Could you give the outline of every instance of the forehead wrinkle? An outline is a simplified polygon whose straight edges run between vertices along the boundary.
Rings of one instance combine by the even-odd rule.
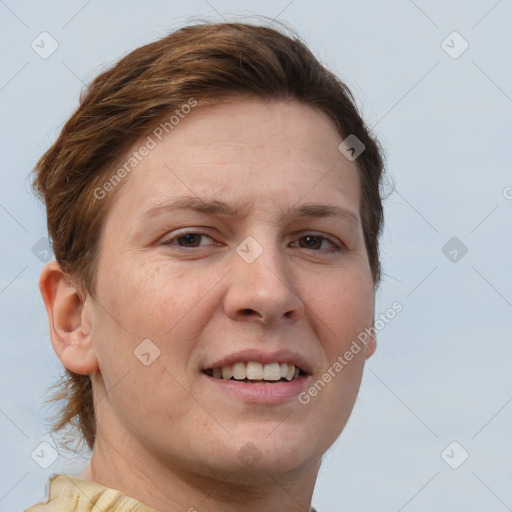
[[[231,204],[221,200],[200,198],[196,196],[182,195],[171,201],[166,201],[150,208],[144,215],[144,220],[150,220],[156,216],[183,209],[189,209],[204,213],[215,215],[219,214],[235,218],[246,217],[252,204],[246,203]],[[345,208],[336,205],[328,204],[307,203],[290,209],[285,208],[285,212],[280,217],[280,219],[307,218],[325,218],[334,217],[342,219],[355,226],[360,225],[360,219],[358,215]],[[265,211],[270,211],[266,206]]]
[[[231,204],[221,200],[211,199],[204,199],[196,196],[182,195],[170,201],[165,201],[152,207],[144,214],[144,218],[150,219],[162,213],[170,212],[182,209],[189,209],[210,214],[220,214],[232,217],[244,217],[248,212],[250,205],[235,204]]]

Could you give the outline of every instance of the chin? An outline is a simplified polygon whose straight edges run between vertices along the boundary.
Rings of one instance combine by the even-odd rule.
[[[259,426],[253,428],[247,427],[237,435],[232,443],[237,448],[231,453],[232,462],[242,474],[250,474],[254,476],[259,473],[267,478],[269,473],[276,475],[300,471],[318,461],[331,444],[324,446],[325,435],[321,438],[312,434],[311,429],[307,429],[301,425],[286,425],[286,423],[278,423],[269,428],[268,424],[263,428]]]

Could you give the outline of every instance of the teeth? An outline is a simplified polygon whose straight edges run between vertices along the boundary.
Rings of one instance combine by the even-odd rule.
[[[281,372],[279,363],[268,363],[270,364],[265,364],[263,367],[263,379],[266,380],[275,381],[280,380],[281,376]]]
[[[266,364],[253,361],[246,362],[237,362],[233,364],[211,369],[211,375],[215,378],[227,380],[233,378],[237,380],[266,381],[278,381],[282,379],[290,381],[299,377],[300,372],[299,368],[292,364],[275,362]]]
[[[233,377],[237,380],[243,380],[247,377],[246,372],[246,365],[242,362],[238,362],[234,364],[233,365]]]
[[[227,365],[222,367],[222,375],[223,379],[228,380],[233,376],[232,370],[230,365]]]
[[[262,380],[263,378],[263,366],[261,363],[257,362],[248,362],[247,365],[246,369],[247,379],[252,380]]]

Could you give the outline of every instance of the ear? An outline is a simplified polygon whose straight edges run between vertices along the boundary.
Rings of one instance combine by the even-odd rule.
[[[367,359],[372,356],[376,349],[377,344],[376,339],[376,334],[373,334],[370,339],[367,345],[366,346],[365,359]]]
[[[62,270],[60,266],[55,260],[46,264],[42,271],[39,282],[39,286],[45,305],[49,321],[51,342],[56,353],[63,365],[69,370],[78,374],[92,374],[98,370],[98,363],[92,341],[91,323],[85,304],[79,296],[77,291],[70,279]]]

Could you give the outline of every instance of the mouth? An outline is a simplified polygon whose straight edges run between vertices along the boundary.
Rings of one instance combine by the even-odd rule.
[[[264,364],[256,361],[239,361],[232,364],[203,369],[203,373],[210,377],[221,380],[233,381],[250,384],[272,384],[295,381],[308,374],[306,371],[292,363],[288,362],[281,362],[277,361]]]

